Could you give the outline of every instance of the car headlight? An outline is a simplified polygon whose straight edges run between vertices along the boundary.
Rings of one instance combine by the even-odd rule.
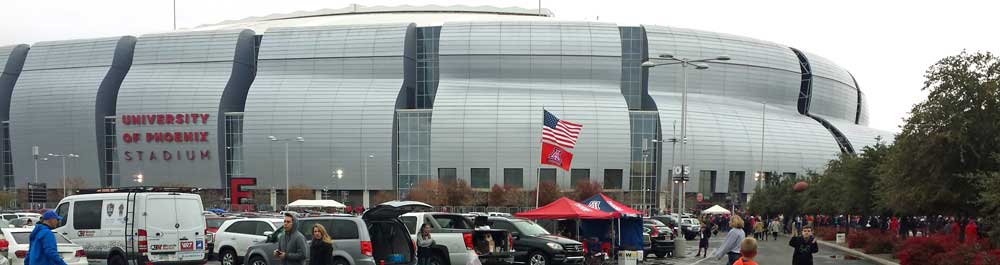
[[[563,249],[562,245],[556,243],[552,243],[550,242],[545,244],[553,250],[561,250]]]

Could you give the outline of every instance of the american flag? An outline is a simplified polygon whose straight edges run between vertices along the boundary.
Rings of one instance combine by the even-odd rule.
[[[542,133],[542,139],[551,143],[557,145],[567,148],[572,148],[575,146],[578,137],[583,126],[565,120],[561,120],[554,115],[547,111],[543,110],[544,114]]]

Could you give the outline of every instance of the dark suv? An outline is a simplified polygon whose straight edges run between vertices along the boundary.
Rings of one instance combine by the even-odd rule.
[[[525,263],[527,265],[581,264],[584,260],[584,256],[582,243],[577,241],[551,234],[539,225],[527,219],[499,217],[489,217],[488,223],[491,228],[506,230],[510,232],[514,242],[515,256],[515,261]]]
[[[673,256],[673,252],[675,248],[674,240],[675,236],[672,231],[668,226],[657,220],[648,218],[644,218],[643,223],[643,232],[649,234],[651,242],[649,249],[645,249],[644,255],[655,254],[656,257],[661,258],[668,256]]]

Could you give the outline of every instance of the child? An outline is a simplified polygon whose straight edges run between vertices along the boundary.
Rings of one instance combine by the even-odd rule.
[[[747,238],[742,241],[740,251],[740,258],[735,261],[732,265],[758,265],[753,259],[757,254],[757,240],[753,238]]]
[[[796,235],[791,238],[788,245],[794,248],[792,265],[813,265],[812,253],[813,254],[818,252],[818,246],[812,234],[812,227],[807,225],[808,226],[803,227],[801,235]]]

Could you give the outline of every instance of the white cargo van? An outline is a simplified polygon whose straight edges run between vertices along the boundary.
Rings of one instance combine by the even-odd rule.
[[[89,259],[93,261],[105,261],[110,265],[135,264],[139,265],[156,264],[182,265],[187,264],[204,264],[206,257],[205,219],[202,214],[203,208],[200,196],[192,193],[195,189],[136,187],[134,188],[102,189],[83,191],[81,195],[73,195],[62,199],[56,209],[56,213],[64,218],[59,227],[53,230],[84,248]]]

